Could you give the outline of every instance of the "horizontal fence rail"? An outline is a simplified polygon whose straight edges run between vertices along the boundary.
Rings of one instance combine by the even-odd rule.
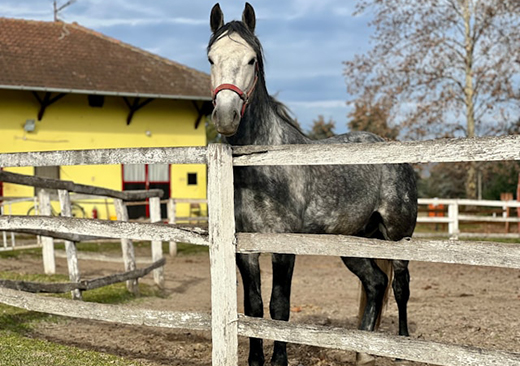
[[[280,165],[322,165],[414,163],[449,162],[520,160],[520,135],[513,136],[464,139],[452,139],[409,142],[361,143],[353,143],[333,145],[316,144],[300,145],[256,146],[233,147],[233,162],[235,166]]]
[[[35,187],[60,190],[67,190],[68,192],[122,199],[125,200],[140,200],[155,197],[162,197],[164,193],[161,189],[157,189],[130,191],[120,191],[88,185],[73,183],[75,182],[34,176],[30,176],[14,173],[4,171],[0,171],[0,182],[10,183]]]
[[[33,311],[75,318],[95,320],[141,326],[141,325],[158,327],[184,329],[207,330],[211,329],[211,320],[209,314],[198,313],[172,312],[138,309],[130,307],[124,307],[123,311],[121,306],[81,302],[60,298],[44,297],[34,294],[21,292],[14,290],[4,288],[0,288],[0,302],[8,305]]]
[[[107,238],[117,238],[136,239],[148,241],[174,241],[207,246],[209,242],[206,231],[195,229],[178,228],[162,224],[138,223],[89,219],[88,220],[75,218],[35,216],[31,217],[25,216],[0,216],[0,230],[42,230],[50,232],[65,233],[73,233],[79,235],[91,236]]]
[[[0,167],[52,166],[73,165],[144,164],[206,164],[206,147],[165,147],[163,148],[137,148],[115,149],[78,150],[58,151],[17,153],[6,153],[0,154]]]
[[[315,144],[303,145],[247,146],[233,148],[233,164],[237,166],[270,165],[324,165],[353,164],[419,163],[520,160],[520,134],[502,137],[490,137],[467,139],[452,139],[411,142],[357,143],[331,145]],[[206,147],[165,147],[157,148],[107,149],[37,152],[0,154],[0,166],[9,167],[71,165],[141,164],[207,164]]]
[[[448,366],[480,366],[485,365],[516,366],[520,364],[520,354],[510,352],[487,350],[464,346],[460,346],[390,335],[374,332],[362,331],[350,329],[292,324],[286,322],[240,316],[238,324],[239,335],[245,336],[276,340],[307,345],[352,351],[364,352],[369,354]]]
[[[281,340],[288,342],[352,351],[359,351],[382,356],[446,365],[461,366],[494,365],[509,366],[518,365],[520,361],[520,354],[500,351],[492,351],[389,335],[379,333],[319,326],[292,324],[280,321],[253,318],[240,315],[238,319],[238,334],[242,336]],[[79,302],[70,300],[46,297],[0,288],[0,302],[28,310],[63,316],[141,326],[181,329],[211,330],[211,318],[209,314],[199,313],[161,311],[141,309],[111,305]]]
[[[447,205],[452,204],[456,204],[460,206],[472,206],[495,207],[520,207],[520,202],[512,200],[505,201],[487,200],[458,199],[436,198],[418,198],[418,205],[425,205],[430,204],[437,205],[442,204]]]
[[[367,258],[395,259],[491,266],[520,269],[520,245],[514,244],[486,242],[418,239],[407,238],[399,241],[390,241],[349,236],[337,235],[293,234],[282,234],[238,233],[237,238],[237,251],[243,253],[256,253],[260,252],[305,255],[345,256]]]
[[[458,221],[475,222],[503,223],[516,223],[520,222],[520,218],[508,217],[498,217],[467,215],[458,215],[457,217]],[[417,220],[418,223],[450,223],[454,221],[454,220],[448,217],[418,217]],[[518,237],[520,234],[517,234]]]

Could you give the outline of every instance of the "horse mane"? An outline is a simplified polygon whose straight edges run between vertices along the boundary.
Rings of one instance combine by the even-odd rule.
[[[206,51],[209,52],[214,43],[222,37],[227,35],[229,36],[236,33],[248,43],[253,49],[257,56],[258,68],[258,80],[257,89],[253,95],[254,98],[258,98],[259,105],[268,105],[271,109],[280,119],[296,129],[300,134],[305,135],[294,118],[292,118],[289,108],[268,93],[266,87],[264,66],[265,62],[263,52],[263,48],[259,40],[254,33],[250,31],[244,23],[240,21],[231,21],[218,29],[211,37]]]

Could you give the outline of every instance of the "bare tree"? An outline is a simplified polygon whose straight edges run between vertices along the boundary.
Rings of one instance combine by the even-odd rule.
[[[356,103],[353,111],[348,115],[351,119],[348,125],[349,129],[353,131],[366,131],[374,133],[380,136],[394,141],[399,135],[399,127],[394,125],[389,127],[388,114],[388,109],[381,106],[372,106],[365,103]]]
[[[358,14],[371,11],[374,17],[371,25],[375,28],[373,48],[365,54],[356,56],[353,60],[345,62],[345,74],[348,91],[352,98],[349,103],[364,103],[389,106],[389,120],[400,125],[407,137],[415,139],[451,136],[461,136],[472,137],[506,132],[510,124],[518,118],[520,103],[520,89],[517,84],[520,67],[520,1],[513,0],[359,0],[357,7]],[[476,182],[475,165],[470,165],[467,176],[466,191],[468,197],[476,197]]]
[[[335,121],[331,118],[327,123],[323,115],[319,115],[317,120],[313,120],[313,125],[311,131],[309,131],[307,135],[312,139],[317,140],[326,138],[334,136]]]

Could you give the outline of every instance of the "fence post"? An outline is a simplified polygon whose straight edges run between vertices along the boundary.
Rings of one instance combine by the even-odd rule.
[[[150,215],[150,219],[151,223],[161,222],[161,216],[160,197],[151,197],[149,200]],[[163,258],[162,245],[162,241],[151,241],[152,258],[153,262],[155,262]],[[164,288],[164,266],[161,266],[153,271],[154,282],[161,288]]]
[[[208,191],[210,254],[212,320],[212,365],[225,366],[238,366],[237,305],[236,251],[235,232],[232,153],[229,145],[219,144],[209,144],[208,149]]]
[[[121,243],[124,263],[125,267],[125,271],[131,271],[136,269],[135,257],[133,244],[131,239],[125,238],[121,238]],[[127,207],[124,202],[120,199],[114,199],[114,204],[116,211],[117,217],[119,221],[129,221],[129,219]],[[129,280],[126,282],[128,291],[135,295],[139,295],[139,290],[138,286],[137,279],[133,280]]]
[[[4,249],[7,249],[7,232],[5,231],[2,232],[3,241],[3,245]],[[3,201],[0,205],[0,215],[4,215],[4,203]]]
[[[173,198],[169,198],[167,203],[167,207],[168,223],[173,226],[176,222],[176,206],[175,202]],[[177,243],[174,241],[170,241],[169,244],[169,253],[172,257],[176,256],[177,252]]]
[[[42,237],[42,248],[44,271],[46,275],[55,274],[56,270],[55,261],[54,246],[54,242],[53,238],[49,237]],[[52,214],[49,192],[43,189],[41,189],[38,194],[39,200],[40,214],[44,216],[51,216]]]
[[[33,200],[34,211],[34,215],[41,215],[41,212],[39,204],[39,194],[38,197],[34,197]],[[37,241],[37,245],[42,246],[42,236],[38,235],[36,237]]]
[[[11,246],[14,251],[15,245],[15,234],[14,232],[10,232],[11,238]],[[12,214],[12,206],[10,202],[8,205],[8,213],[10,217]]]
[[[69,276],[70,281],[77,284],[80,280],[80,275],[78,263],[76,243],[71,241],[65,241],[65,247],[66,251]],[[72,217],[72,213],[70,197],[68,190],[58,190],[61,212],[61,216],[66,217]],[[73,300],[81,300],[82,298],[81,290],[77,289],[70,292]]]
[[[454,239],[458,239],[459,229],[459,220],[458,215],[459,211],[458,208],[458,204],[457,202],[455,203],[450,203],[448,206],[448,216],[450,220],[449,225],[449,230],[450,238]]]

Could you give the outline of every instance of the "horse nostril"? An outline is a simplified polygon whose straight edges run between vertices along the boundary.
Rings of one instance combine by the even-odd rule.
[[[217,109],[215,108],[212,113],[211,119],[215,125],[218,121],[218,116]]]
[[[233,121],[235,121],[239,119],[239,114],[237,110],[234,110],[233,115]]]

